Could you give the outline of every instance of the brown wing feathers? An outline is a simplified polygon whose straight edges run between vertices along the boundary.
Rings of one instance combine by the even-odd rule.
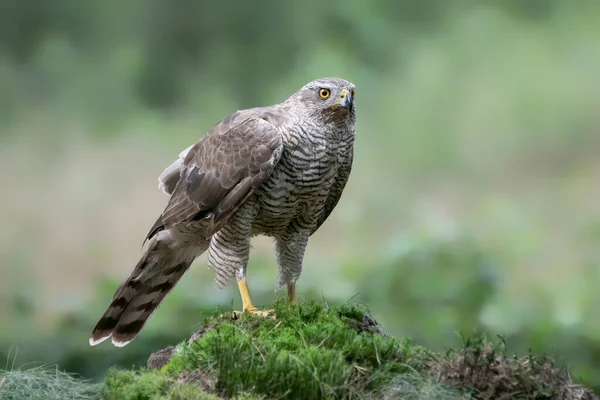
[[[171,198],[160,219],[150,232],[149,238],[157,231],[183,222],[211,217],[213,227],[209,227],[208,236],[212,233],[222,220],[226,220],[248,196],[266,178],[276,162],[277,151],[282,145],[282,140],[275,126],[263,119],[254,115],[235,124],[235,119],[223,122],[223,126],[217,125],[199,142],[188,153],[183,163],[180,180],[174,190]]]

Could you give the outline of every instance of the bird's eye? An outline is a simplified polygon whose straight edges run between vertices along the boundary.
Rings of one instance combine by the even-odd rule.
[[[329,89],[323,88],[322,87],[319,91],[319,95],[322,99],[326,99],[329,98],[331,93]]]
[[[354,100],[355,96],[355,90],[353,90],[355,89],[351,90],[351,96]]]

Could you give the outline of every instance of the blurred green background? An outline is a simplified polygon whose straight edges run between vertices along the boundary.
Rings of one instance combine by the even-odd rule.
[[[183,339],[199,327],[203,310],[241,306],[236,288],[216,289],[202,256],[131,345],[119,350],[107,344],[89,348],[88,336],[119,283],[138,259],[143,238],[168,199],[157,188],[157,177],[183,149],[200,138],[208,128],[234,110],[280,102],[312,78],[337,75],[356,83],[358,116],[354,171],[337,210],[309,243],[299,296],[334,302],[363,301],[394,335],[406,335],[438,351],[460,343],[460,334],[482,329],[505,337],[509,348],[522,354],[530,350],[555,356],[578,381],[600,388],[600,2],[547,0],[433,1],[383,0],[203,1],[181,0],[9,0],[0,10],[0,261],[0,359],[16,366],[33,361],[56,363],[66,370],[99,380],[110,365],[130,366],[143,363],[150,352]],[[276,275],[272,245],[268,239],[255,239],[248,279],[258,304],[268,304],[284,292],[273,293]]]

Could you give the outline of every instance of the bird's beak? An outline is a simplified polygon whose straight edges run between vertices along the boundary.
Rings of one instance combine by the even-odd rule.
[[[353,101],[352,95],[350,91],[346,89],[343,89],[340,95],[339,103],[342,107],[346,108],[350,111],[352,111],[354,106]]]

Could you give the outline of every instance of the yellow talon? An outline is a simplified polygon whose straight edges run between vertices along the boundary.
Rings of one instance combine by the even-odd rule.
[[[247,310],[243,311],[233,311],[232,316],[233,319],[239,319],[243,313],[247,313],[259,316],[265,318],[275,318],[275,315],[274,310]]]
[[[275,318],[274,310],[258,310],[253,304],[251,300],[247,283],[246,279],[239,279],[238,282],[238,286],[240,293],[243,307],[243,311],[233,311],[233,318],[236,319],[240,317],[242,313],[249,313],[263,317],[268,317]]]

